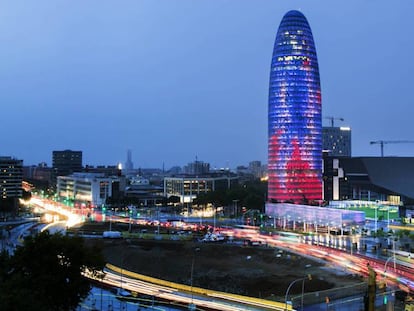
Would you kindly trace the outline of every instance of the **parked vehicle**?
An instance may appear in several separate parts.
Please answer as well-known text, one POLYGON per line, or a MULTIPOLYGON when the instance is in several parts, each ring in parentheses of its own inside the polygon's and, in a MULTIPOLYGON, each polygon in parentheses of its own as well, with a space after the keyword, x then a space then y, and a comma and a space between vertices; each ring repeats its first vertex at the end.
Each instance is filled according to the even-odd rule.
POLYGON ((122 238, 122 235, 120 231, 104 231, 103 234, 103 238, 110 238, 114 239, 118 238, 122 238))

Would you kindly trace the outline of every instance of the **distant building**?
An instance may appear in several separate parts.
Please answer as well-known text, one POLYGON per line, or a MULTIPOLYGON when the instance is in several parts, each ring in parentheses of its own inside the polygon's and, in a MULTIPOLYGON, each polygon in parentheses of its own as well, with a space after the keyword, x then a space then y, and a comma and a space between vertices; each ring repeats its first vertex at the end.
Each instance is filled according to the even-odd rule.
POLYGON ((179 166, 174 166, 172 167, 168 170, 168 174, 171 175, 176 175, 182 173, 182 168, 179 166))
POLYGON ((236 172, 239 177, 239 181, 242 185, 246 182, 251 181, 256 179, 260 179, 266 176, 267 171, 267 167, 266 165, 262 165, 261 161, 251 161, 248 166, 245 166, 241 165, 236 167, 236 172))
POLYGON ((136 202, 140 206, 154 206, 158 203, 161 203, 165 201, 164 190, 162 186, 156 185, 152 185, 149 180, 140 176, 136 176, 128 178, 128 184, 125 189, 125 197, 131 199, 136 202))
POLYGON ((257 161, 253 161, 249 162, 249 170, 254 177, 257 178, 261 178, 265 175, 266 171, 265 167, 261 162, 256 160, 257 161))
POLYGON ((190 203, 201 193, 205 193, 221 189, 229 189, 238 184, 238 176, 219 176, 212 174, 209 176, 192 176, 170 177, 164 177, 164 196, 168 198, 168 197, 175 196, 179 197, 181 203, 190 203))
POLYGON ((332 156, 339 157, 351 157, 351 129, 348 127, 322 127, 322 134, 323 150, 332 156))
POLYGON ((65 200, 69 203, 78 204, 85 204, 93 207, 100 206, 106 203, 107 198, 111 197, 117 189, 112 188, 115 184, 118 189, 119 187, 119 178, 115 177, 106 177, 101 173, 74 173, 67 176, 57 176, 57 192, 59 199, 63 201, 65 200))
POLYGON ((53 179, 55 182, 58 176, 66 176, 71 174, 75 172, 81 172, 83 168, 82 163, 82 151, 63 150, 65 151, 53 151, 52 157, 53 179))
POLYGON ((193 175, 201 175, 208 174, 210 170, 210 164, 205 162, 196 160, 196 161, 189 163, 186 166, 185 165, 183 170, 184 174, 193 175))
POLYGON ((245 165, 241 165, 236 167, 236 173, 239 175, 246 175, 251 174, 251 173, 248 167, 244 166, 245 165))
POLYGON ((132 172, 134 168, 133 166, 132 157, 132 152, 133 151, 129 150, 127 152, 127 159, 125 163, 125 174, 128 174, 132 172))
POLYGON ((0 212, 4 215, 8 214, 11 215, 16 215, 18 210, 18 199, 22 197, 23 164, 23 161, 10 157, 6 156, 2 156, 0 159, 0 212))
POLYGON ((40 188, 46 188, 52 185, 53 170, 52 167, 48 167, 46 163, 42 162, 44 163, 41 163, 36 166, 35 165, 29 166, 24 166, 23 169, 23 176, 24 180, 30 181, 32 183, 37 187, 40 188))
POLYGON ((120 168, 116 165, 107 165, 109 166, 100 165, 96 166, 86 165, 83 171, 83 172, 90 173, 99 173, 103 174, 108 177, 111 176, 120 176, 122 172, 121 172, 120 168))

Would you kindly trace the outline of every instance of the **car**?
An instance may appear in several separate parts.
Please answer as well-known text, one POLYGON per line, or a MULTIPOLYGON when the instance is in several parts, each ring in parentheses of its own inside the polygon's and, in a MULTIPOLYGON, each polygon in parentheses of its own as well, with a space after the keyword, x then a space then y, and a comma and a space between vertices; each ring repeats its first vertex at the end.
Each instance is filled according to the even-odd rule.
POLYGON ((104 231, 102 236, 104 237, 102 238, 110 238, 114 239, 118 238, 122 238, 122 235, 120 231, 104 231))

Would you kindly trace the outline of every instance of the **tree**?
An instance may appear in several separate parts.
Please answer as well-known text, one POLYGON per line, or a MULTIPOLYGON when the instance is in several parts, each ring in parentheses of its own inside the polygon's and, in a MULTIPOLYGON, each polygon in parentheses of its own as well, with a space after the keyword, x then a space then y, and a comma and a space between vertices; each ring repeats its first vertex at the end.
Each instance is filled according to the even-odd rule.
POLYGON ((28 201, 31 199, 31 192, 27 191, 26 192, 23 188, 22 191, 22 199, 27 202, 28 201))
POLYGON ((174 195, 170 196, 167 200, 167 203, 172 203, 172 204, 176 203, 180 203, 180 198, 179 196, 175 196, 174 195))
POLYGON ((100 249, 86 247, 82 238, 65 236, 61 234, 50 234, 46 231, 32 237, 26 238, 23 245, 17 248, 12 256, 5 252, 0 255, 0 298, 2 310, 63 311, 75 310, 81 300, 87 296, 90 290, 90 282, 82 274, 85 268, 95 272, 102 270, 105 263, 100 249))

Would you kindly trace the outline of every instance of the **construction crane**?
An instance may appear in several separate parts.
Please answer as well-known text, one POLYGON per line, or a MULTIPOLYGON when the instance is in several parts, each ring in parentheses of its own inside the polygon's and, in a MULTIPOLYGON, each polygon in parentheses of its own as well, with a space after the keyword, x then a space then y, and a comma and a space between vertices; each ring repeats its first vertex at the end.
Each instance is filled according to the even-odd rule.
POLYGON ((381 157, 385 156, 384 155, 384 144, 404 143, 414 143, 414 141, 410 140, 402 140, 388 141, 380 140, 378 141, 371 141, 370 144, 379 144, 381 149, 381 157))
POLYGON ((336 117, 328 116, 324 118, 327 119, 331 120, 331 127, 334 127, 334 120, 344 121, 344 118, 338 117, 340 118, 336 117))

